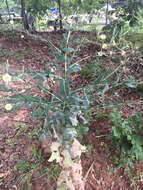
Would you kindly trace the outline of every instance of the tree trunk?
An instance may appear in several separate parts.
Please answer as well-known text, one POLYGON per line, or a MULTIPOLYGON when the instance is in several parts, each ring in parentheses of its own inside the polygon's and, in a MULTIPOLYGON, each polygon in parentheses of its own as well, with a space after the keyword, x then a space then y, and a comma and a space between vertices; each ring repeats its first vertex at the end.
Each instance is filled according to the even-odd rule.
POLYGON ((23 0, 21 0, 21 16, 23 21, 24 29, 27 30, 29 29, 29 25, 28 24, 26 15, 25 10, 25 1, 23 0))
POLYGON ((7 0, 5 1, 8 13, 9 17, 9 21, 10 19, 10 12, 8 2, 7 0))
POLYGON ((63 28, 62 20, 61 7, 61 0, 58 0, 59 12, 60 24, 60 30, 64 29, 63 28))

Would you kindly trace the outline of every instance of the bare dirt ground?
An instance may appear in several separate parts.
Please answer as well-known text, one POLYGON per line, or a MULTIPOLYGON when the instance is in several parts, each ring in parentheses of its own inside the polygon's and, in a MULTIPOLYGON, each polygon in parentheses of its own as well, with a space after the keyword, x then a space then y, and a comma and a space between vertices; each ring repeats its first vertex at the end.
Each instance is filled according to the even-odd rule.
MULTIPOLYGON (((0 190, 52 190, 56 189, 56 176, 60 168, 56 165, 49 164, 47 160, 49 155, 43 156, 41 150, 41 146, 35 132, 42 123, 41 121, 32 121, 30 117, 30 110, 26 110, 23 106, 21 109, 10 112, 4 110, 4 106, 7 101, 3 98, 3 94, 0 90, 0 190)), ((113 167, 113 160, 108 156, 109 150, 103 145, 110 144, 110 140, 105 137, 110 133, 111 128, 111 124, 106 114, 105 116, 100 118, 94 117, 90 125, 89 132, 83 137, 83 144, 91 147, 89 153, 83 154, 82 157, 82 161, 84 176, 86 183, 86 190, 143 190, 143 168, 142 161, 138 164, 128 173, 123 167, 114 173, 110 171, 113 167), (141 175, 136 175, 140 173, 141 175)), ((3 73, 3 69, 5 66, 6 60, 9 60, 10 70, 12 72, 21 71, 23 66, 28 69, 32 69, 38 71, 44 69, 46 63, 52 61, 49 52, 49 46, 48 42, 42 42, 27 35, 23 38, 21 38, 21 33, 17 33, 15 37, 11 38, 9 34, 7 35, 0 34, 0 62, 1 74, 3 73)), ((100 46, 88 43, 80 50, 80 58, 83 58, 86 54, 92 56, 95 52, 100 50, 100 46)), ((143 100, 139 93, 128 90, 120 92, 124 101, 127 100, 131 100, 137 102, 143 100)), ((132 64, 128 63, 128 72, 135 75, 138 79, 142 79, 143 69, 141 64, 136 63, 132 64)), ((58 45, 61 39, 61 33, 51 33, 42 33, 45 39, 51 39, 55 45, 58 45)), ((133 109, 127 106, 123 106, 119 109, 122 114, 132 114, 137 110, 142 113, 142 105, 138 105, 133 109)), ((73 88, 79 85, 85 85, 90 80, 81 78, 80 75, 73 75, 72 82, 73 80, 73 88)), ((76 32, 75 36, 82 35, 88 36, 90 38, 91 34, 87 32, 76 32)), ((11 85, 15 85, 18 90, 21 90, 21 85, 19 81, 15 83, 11 83, 11 85)), ((105 62, 108 61, 105 57, 105 62)), ((96 40, 96 35, 94 37, 96 40)))

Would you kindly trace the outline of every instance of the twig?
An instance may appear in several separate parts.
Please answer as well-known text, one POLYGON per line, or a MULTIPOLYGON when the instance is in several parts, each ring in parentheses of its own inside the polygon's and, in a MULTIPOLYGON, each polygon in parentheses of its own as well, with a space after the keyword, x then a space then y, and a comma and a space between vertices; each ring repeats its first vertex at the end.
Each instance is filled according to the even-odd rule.
POLYGON ((99 135, 101 136, 96 136, 96 138, 99 138, 107 136, 109 135, 99 135))
POLYGON ((85 183, 90 172, 93 168, 94 162, 93 162, 87 172, 83 180, 84 180, 85 183))
POLYGON ((10 121, 12 121, 24 123, 31 124, 31 122, 25 121, 16 120, 12 119, 7 119, 10 121))
POLYGON ((82 62, 82 61, 87 59, 91 57, 92 56, 87 56, 77 61, 70 66, 72 67, 80 62, 82 62))

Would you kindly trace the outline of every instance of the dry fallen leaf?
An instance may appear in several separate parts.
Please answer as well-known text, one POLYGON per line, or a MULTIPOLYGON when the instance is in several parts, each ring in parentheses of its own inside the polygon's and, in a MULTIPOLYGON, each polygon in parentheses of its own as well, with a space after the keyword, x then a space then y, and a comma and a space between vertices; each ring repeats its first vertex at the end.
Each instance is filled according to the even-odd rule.
POLYGON ((0 178, 3 178, 9 175, 10 171, 4 173, 0 173, 0 178))

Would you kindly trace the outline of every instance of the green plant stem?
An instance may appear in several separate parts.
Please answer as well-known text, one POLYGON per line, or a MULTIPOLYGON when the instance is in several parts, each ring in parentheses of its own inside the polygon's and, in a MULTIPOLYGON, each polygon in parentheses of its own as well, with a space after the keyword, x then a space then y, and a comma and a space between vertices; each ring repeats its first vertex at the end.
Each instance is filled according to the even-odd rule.
POLYGON ((83 61, 91 57, 92 56, 87 56, 83 58, 82 59, 77 61, 71 65, 71 68, 75 65, 82 61, 83 61))
MULTIPOLYGON (((65 64, 64 77, 66 80, 67 76, 67 53, 65 53, 65 64)), ((66 48, 68 48, 69 41, 71 33, 71 31, 69 31, 68 34, 66 44, 66 48)))
POLYGON ((40 87, 42 86, 37 85, 40 89, 44 91, 50 95, 55 97, 55 98, 61 102, 65 102, 63 100, 58 97, 54 94, 52 93, 48 90, 44 88, 44 89, 40 87))

